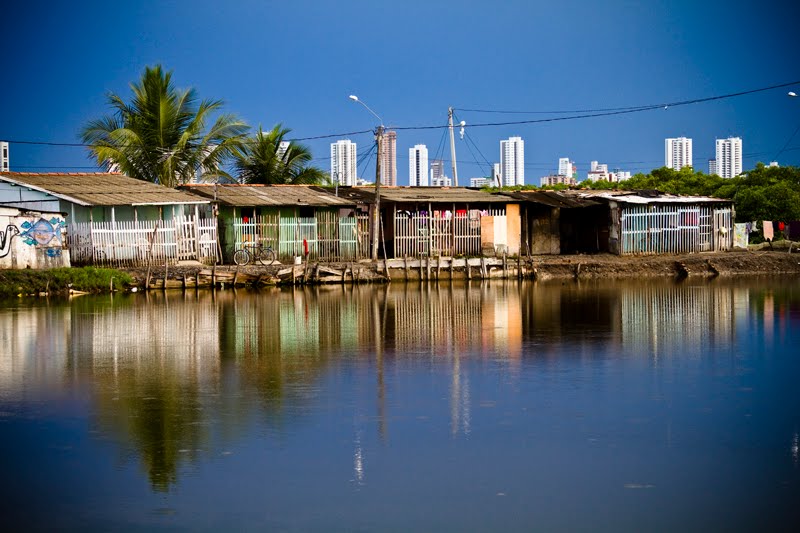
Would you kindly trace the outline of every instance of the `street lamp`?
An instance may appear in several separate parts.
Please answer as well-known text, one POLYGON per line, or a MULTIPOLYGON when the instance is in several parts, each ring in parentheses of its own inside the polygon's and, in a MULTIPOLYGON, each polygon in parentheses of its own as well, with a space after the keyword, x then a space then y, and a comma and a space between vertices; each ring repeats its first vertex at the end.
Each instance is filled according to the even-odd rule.
POLYGON ((349 95, 350 99, 362 105, 374 116, 378 119, 379 125, 375 131, 375 136, 377 144, 376 179, 375 180, 375 204, 373 222, 373 243, 371 256, 373 261, 377 261, 378 257, 378 250, 380 223, 380 194, 381 172, 382 146, 382 140, 384 128, 382 118, 355 95, 349 95))
POLYGON ((377 118, 381 126, 383 126, 383 122, 381 117, 376 113, 365 103, 361 100, 355 95, 349 95, 349 99, 350 99, 362 105, 373 115, 377 118))

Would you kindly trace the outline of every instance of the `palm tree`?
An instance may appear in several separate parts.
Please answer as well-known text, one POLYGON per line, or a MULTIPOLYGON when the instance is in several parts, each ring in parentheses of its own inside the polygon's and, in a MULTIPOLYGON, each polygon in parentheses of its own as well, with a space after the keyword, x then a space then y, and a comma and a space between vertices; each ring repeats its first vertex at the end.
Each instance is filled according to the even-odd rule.
POLYGON ((196 177, 205 178, 228 175, 221 166, 237 151, 249 128, 245 123, 232 114, 221 114, 206 132, 206 121, 223 106, 221 100, 198 100, 194 89, 181 90, 174 87, 171 72, 166 72, 158 65, 146 68, 141 79, 131 84, 133 98, 128 104, 118 95, 111 93, 108 98, 114 114, 89 122, 81 133, 82 141, 89 146, 90 158, 95 159, 99 165, 115 168, 131 177, 172 187, 186 183, 196 177))
POLYGON ((311 151, 304 145, 284 140, 290 130, 277 123, 277 125, 265 133, 260 126, 256 136, 244 143, 236 157, 234 164, 239 182, 249 184, 325 184, 329 182, 328 175, 320 169, 308 165, 312 159, 311 151))

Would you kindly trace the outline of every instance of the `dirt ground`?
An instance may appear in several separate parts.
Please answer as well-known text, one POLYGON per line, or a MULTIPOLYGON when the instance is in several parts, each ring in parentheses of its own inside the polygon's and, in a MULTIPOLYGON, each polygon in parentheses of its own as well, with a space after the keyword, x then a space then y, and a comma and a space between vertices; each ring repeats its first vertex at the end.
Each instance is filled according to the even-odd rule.
MULTIPOLYGON (((757 251, 738 251, 677 255, 641 256, 621 256, 605 254, 548 256, 532 256, 525 269, 535 271, 537 279, 584 279, 599 278, 616 279, 650 277, 720 277, 800 274, 800 253, 789 253, 785 250, 778 251, 761 250, 757 251)), ((169 267, 167 273, 169 279, 180 280, 186 277, 192 280, 198 271, 209 270, 210 266, 190 263, 169 267)), ((274 274, 285 265, 239 267, 241 273, 256 274, 274 274)), ((147 268, 125 269, 134 277, 139 285, 143 285, 147 275, 147 268)), ((152 279, 164 279, 164 265, 151 268, 150 274, 152 279)), ((220 265, 216 267, 217 272, 233 272, 238 268, 231 265, 220 265)), ((369 263, 355 263, 356 267, 375 270, 369 263)), ((331 264, 331 268, 343 268, 344 264, 331 264)))

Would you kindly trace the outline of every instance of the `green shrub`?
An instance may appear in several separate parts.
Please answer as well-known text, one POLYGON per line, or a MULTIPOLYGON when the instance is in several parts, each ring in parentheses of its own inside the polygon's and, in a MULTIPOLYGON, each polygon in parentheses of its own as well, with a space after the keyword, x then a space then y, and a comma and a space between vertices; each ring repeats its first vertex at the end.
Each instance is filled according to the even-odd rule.
POLYGON ((115 291, 123 290, 133 284, 133 280, 129 274, 116 270, 90 267, 80 268, 62 268, 47 270, 0 270, 0 296, 6 297, 22 294, 26 295, 43 293, 56 294, 67 294, 71 290, 93 293, 110 292, 112 283, 115 291))

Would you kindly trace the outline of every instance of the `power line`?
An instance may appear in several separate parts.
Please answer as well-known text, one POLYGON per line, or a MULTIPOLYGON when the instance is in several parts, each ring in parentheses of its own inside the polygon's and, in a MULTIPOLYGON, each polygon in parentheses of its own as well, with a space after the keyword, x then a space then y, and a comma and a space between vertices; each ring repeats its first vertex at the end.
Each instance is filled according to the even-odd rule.
MULTIPOLYGON (((669 108, 721 100, 777 89, 800 84, 800 80, 786 83, 721 95, 680 101, 621 108, 611 108, 581 111, 575 115, 517 121, 493 122, 470 124, 469 128, 532 124, 583 119, 626 114, 669 108)), ((326 139, 359 135, 370 133, 374 130, 360 130, 356 131, 286 139, 292 142, 326 139)), ((50 146, 81 147, 90 147, 91 145, 80 143, 66 143, 7 139, 8 142, 18 144, 50 146)), ((396 126, 391 129, 398 131, 423 130, 446 129, 449 125, 431 125, 429 126, 396 126)))
POLYGON ((689 100, 680 102, 670 103, 652 104, 637 106, 606 108, 567 110, 528 111, 508 110, 475 109, 459 108, 453 108, 461 111, 483 113, 508 114, 566 114, 589 113, 626 111, 646 110, 686 104, 745 95, 794 85, 800 82, 792 82, 782 84, 724 95, 702 99, 689 100))

